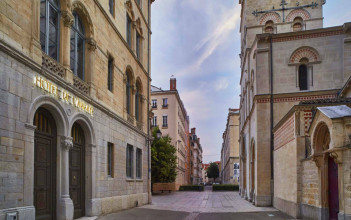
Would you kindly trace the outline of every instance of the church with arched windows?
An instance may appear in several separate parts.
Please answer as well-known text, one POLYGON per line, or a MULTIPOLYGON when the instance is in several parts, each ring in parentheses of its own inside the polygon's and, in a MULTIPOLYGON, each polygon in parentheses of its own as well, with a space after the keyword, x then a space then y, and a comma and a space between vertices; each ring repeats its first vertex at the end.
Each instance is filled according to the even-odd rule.
POLYGON ((150 79, 150 9, 152 0, 108 0, 104 1, 62 0, 39 0, 17 1, 3 0, 1 4, 0 17, 0 189, 0 219, 51 219, 74 219, 86 216, 96 216, 151 203, 150 156, 150 122, 149 117, 150 79))
POLYGON ((313 219, 351 219, 351 191, 350 166, 351 148, 350 129, 351 111, 349 107, 351 102, 350 87, 351 67, 351 22, 333 27, 323 27, 323 7, 327 2, 323 0, 314 1, 308 0, 275 0, 271 1, 257 0, 240 0, 241 9, 241 62, 240 129, 240 195, 257 206, 272 206, 294 217, 313 219))

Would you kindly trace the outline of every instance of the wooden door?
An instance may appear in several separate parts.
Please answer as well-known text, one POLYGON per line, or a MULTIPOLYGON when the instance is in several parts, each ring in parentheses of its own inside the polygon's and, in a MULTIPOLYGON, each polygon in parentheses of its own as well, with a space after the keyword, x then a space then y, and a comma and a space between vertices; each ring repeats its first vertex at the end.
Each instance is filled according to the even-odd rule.
POLYGON ((85 139, 83 131, 79 124, 75 123, 72 128, 73 147, 70 151, 69 160, 69 172, 70 177, 69 181, 70 187, 69 192, 70 190, 70 198, 72 199, 74 206, 74 218, 78 218, 85 215, 85 156, 85 139))
POLYGON ((52 220, 56 219, 56 154, 57 149, 56 136, 56 127, 54 119, 48 111, 43 108, 39 108, 35 115, 33 124, 36 126, 34 141, 34 202, 36 219, 45 220, 52 220))
POLYGON ((338 178, 338 165, 337 165, 332 157, 328 157, 328 188, 329 196, 328 194, 329 206, 329 219, 332 220, 336 220, 338 219, 339 205, 338 178))

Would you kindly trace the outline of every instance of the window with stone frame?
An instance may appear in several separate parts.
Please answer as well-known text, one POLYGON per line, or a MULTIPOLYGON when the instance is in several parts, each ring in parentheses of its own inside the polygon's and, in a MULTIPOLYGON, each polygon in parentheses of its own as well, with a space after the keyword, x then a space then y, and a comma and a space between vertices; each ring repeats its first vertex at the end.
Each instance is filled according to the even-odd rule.
POLYGON ((127 146, 126 153, 126 174, 127 178, 133 178, 133 170, 134 166, 133 168, 134 160, 134 150, 132 145, 128 144, 127 146))
POLYGON ((270 20, 266 22, 264 29, 265 33, 273 33, 274 31, 274 22, 271 20, 270 20))
POLYGON ((137 179, 141 179, 142 177, 142 150, 138 148, 136 151, 136 177, 137 179))
POLYGON ((108 142, 107 151, 107 174, 108 176, 113 178, 114 176, 114 147, 113 143, 108 142))
POLYGON ((129 115, 131 114, 131 110, 132 106, 131 108, 132 100, 131 102, 132 96, 132 76, 130 71, 128 69, 126 73, 126 79, 127 77, 126 82, 126 110, 129 115))
POLYGON ((154 116, 152 122, 152 126, 155 127, 157 126, 157 116, 154 116))
POLYGON ((132 20, 128 14, 127 12, 126 18, 127 16, 126 21, 127 19, 126 28, 127 26, 126 34, 127 42, 128 46, 132 49, 132 20))
POLYGON ((137 59, 141 62, 142 51, 141 51, 142 49, 142 45, 141 47, 142 41, 142 40, 141 36, 137 30, 136 33, 136 53, 137 59))
POLYGON ((40 39, 41 47, 42 51, 54 59, 58 61, 59 59, 59 38, 60 34, 59 23, 59 17, 60 11, 59 4, 58 0, 41 0, 40 3, 40 39))
POLYGON ((108 62, 108 71, 107 82, 107 86, 109 91, 113 92, 113 73, 114 59, 110 56, 109 55, 108 62))
POLYGON ((152 99, 152 108, 157 108, 157 99, 152 99))
POLYGON ((308 90, 308 69, 306 64, 301 64, 299 67, 298 73, 299 79, 299 87, 301 91, 304 90, 308 90))
POLYGON ((302 31, 303 29, 303 19, 300 17, 296 17, 293 22, 293 30, 294 32, 298 31, 302 31))
POLYGON ((163 122, 162 126, 164 127, 168 127, 168 116, 167 115, 163 115, 163 122))
POLYGON ((135 100, 135 116, 136 120, 140 122, 141 121, 142 111, 142 94, 140 81, 137 81, 136 85, 135 100))
POLYGON ((85 33, 83 24, 80 18, 77 13, 73 12, 74 20, 70 34, 70 67, 73 73, 81 79, 84 80, 85 76, 84 72, 85 58, 85 33))
POLYGON ((109 0, 109 11, 114 18, 115 16, 115 0, 109 0))

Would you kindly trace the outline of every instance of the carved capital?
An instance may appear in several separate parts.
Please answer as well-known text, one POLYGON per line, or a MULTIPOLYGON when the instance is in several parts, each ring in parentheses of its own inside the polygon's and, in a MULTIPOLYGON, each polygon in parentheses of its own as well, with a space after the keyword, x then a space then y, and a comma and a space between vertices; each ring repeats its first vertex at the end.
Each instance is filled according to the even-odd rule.
POLYGON ((63 22, 65 26, 70 28, 71 27, 72 27, 74 20, 74 18, 71 12, 69 11, 63 11, 61 12, 62 16, 63 22))
POLYGON ((343 150, 344 152, 345 148, 335 148, 333 149, 332 149, 328 151, 330 156, 332 157, 337 164, 342 164, 343 160, 343 150))
POLYGON ((66 151, 68 151, 73 148, 73 138, 71 137, 62 136, 61 139, 61 144, 62 148, 66 151))
POLYGON ((97 45, 96 41, 92 38, 88 38, 87 40, 88 48, 89 50, 94 51, 96 50, 97 46, 97 45))
POLYGON ((323 163, 323 155, 312 155, 312 161, 314 161, 317 167, 320 168, 323 163))

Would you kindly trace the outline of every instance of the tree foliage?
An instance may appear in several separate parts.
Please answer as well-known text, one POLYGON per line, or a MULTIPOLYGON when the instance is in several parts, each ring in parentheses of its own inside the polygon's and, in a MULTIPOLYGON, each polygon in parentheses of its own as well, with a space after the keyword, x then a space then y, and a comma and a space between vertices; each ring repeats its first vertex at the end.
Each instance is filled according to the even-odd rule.
POLYGON ((159 127, 155 127, 152 132, 154 140, 151 147, 151 177, 152 183, 168 183, 175 182, 177 174, 177 162, 176 149, 171 143, 171 139, 168 135, 157 139, 157 132, 159 131, 159 127))
POLYGON ((209 178, 213 178, 215 182, 215 179, 219 177, 219 169, 217 163, 212 162, 211 164, 210 162, 210 165, 207 170, 207 177, 209 178))

